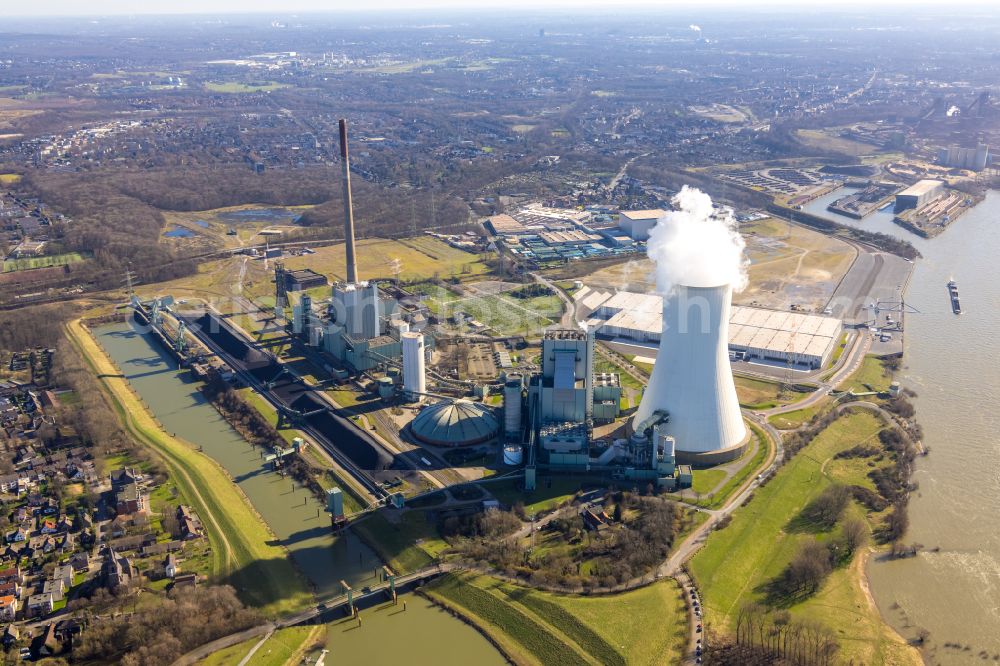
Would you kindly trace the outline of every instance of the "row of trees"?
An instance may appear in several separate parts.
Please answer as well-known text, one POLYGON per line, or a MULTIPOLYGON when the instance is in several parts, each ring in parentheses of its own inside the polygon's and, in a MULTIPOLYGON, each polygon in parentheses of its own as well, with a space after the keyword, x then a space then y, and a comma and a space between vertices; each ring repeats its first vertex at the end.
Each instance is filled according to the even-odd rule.
POLYGON ((838 645, 834 633, 820 623, 793 619, 787 611, 771 611, 762 604, 751 602, 741 607, 735 618, 735 635, 712 642, 704 657, 704 663, 713 666, 757 666, 765 664, 795 664, 801 666, 826 666, 836 663, 838 645))

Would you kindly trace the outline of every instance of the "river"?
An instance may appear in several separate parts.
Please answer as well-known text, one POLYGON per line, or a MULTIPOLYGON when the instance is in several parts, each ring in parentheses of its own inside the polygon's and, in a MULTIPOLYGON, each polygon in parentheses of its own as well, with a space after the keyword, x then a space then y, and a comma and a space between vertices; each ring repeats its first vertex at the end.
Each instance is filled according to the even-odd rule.
MULTIPOLYGON (((327 517, 320 503, 300 487, 291 492, 291 481, 267 470, 256 451, 236 433, 203 396, 186 370, 179 370, 175 362, 150 335, 137 333, 128 323, 100 327, 93 332, 151 411, 167 430, 199 446, 229 472, 274 533, 288 549, 291 558, 322 597, 339 593, 341 578, 358 587, 376 582, 375 567, 382 565, 375 554, 350 531, 334 538, 327 517)), ((421 666, 476 663, 489 666, 507 663, 500 653, 476 630, 417 596, 403 595, 398 607, 383 605, 361 611, 365 627, 355 629, 353 622, 337 621, 329 624, 326 663, 407 664, 421 666), (404 598, 408 609, 401 611, 404 598), (379 640, 391 634, 392 640, 379 640)))
POLYGON ((990 309, 1000 302, 1000 286, 996 265, 1000 255, 1000 192, 991 191, 983 202, 963 215, 936 239, 923 239, 892 223, 891 208, 857 221, 825 211, 827 203, 851 190, 844 189, 805 205, 804 210, 849 225, 890 234, 911 241, 923 255, 916 263, 905 301, 920 312, 906 317, 904 368, 897 379, 918 393, 915 404, 930 456, 919 459, 913 480, 920 485, 910 500, 910 527, 905 541, 925 546, 914 559, 873 561, 869 568, 870 587, 884 616, 904 637, 914 638, 921 629, 929 632, 928 649, 931 663, 954 664, 979 663, 1000 653, 1000 412, 996 411, 1000 394, 1000 309, 990 309), (961 292, 963 315, 956 316, 951 312, 946 283, 954 277, 961 292))

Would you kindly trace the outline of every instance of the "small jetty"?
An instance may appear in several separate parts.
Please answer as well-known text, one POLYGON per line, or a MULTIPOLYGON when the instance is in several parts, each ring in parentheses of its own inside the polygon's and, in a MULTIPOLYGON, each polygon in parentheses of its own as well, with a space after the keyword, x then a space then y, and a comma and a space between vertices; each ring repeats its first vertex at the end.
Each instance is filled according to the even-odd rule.
POLYGON ((956 281, 953 279, 948 282, 948 285, 947 285, 950 297, 952 309, 955 315, 962 313, 959 296, 959 293, 956 281))

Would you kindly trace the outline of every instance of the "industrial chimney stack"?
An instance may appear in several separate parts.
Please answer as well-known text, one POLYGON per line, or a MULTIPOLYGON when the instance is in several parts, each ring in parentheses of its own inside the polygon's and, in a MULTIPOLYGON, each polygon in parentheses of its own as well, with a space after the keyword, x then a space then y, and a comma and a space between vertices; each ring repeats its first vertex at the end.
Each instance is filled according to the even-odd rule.
POLYGON ((350 170, 346 119, 339 119, 339 129, 343 178, 342 183, 342 193, 344 209, 346 264, 346 282, 351 283, 359 282, 355 254, 355 245, 353 211, 350 177, 350 170))

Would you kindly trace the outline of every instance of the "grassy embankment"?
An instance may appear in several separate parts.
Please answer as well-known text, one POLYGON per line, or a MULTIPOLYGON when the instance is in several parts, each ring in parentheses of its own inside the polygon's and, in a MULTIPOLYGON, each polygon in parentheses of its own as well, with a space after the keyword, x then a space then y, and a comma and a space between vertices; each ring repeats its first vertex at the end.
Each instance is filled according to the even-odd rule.
MULTIPOLYGON (((855 393, 872 392, 884 393, 888 391, 891 380, 891 375, 880 358, 873 355, 867 355, 858 370, 845 382, 837 388, 846 391, 851 391, 855 393)), ((875 396, 869 396, 869 400, 875 396)))
POLYGON ((626 593, 604 596, 559 595, 508 584, 488 577, 451 574, 438 579, 423 589, 425 594, 468 619, 493 640, 516 664, 597 664, 606 665, 679 663, 683 652, 687 628, 685 605, 674 580, 666 580, 626 593))
MULTIPOLYGON (((267 639, 247 662, 247 666, 281 666, 300 663, 303 653, 319 638, 325 627, 308 625, 283 628, 276 631, 267 639)), ((255 638, 219 651, 198 662, 198 666, 228 666, 239 663, 261 639, 255 638)))
POLYGON ((303 579, 292 566, 282 548, 272 544, 275 538, 243 494, 218 463, 199 452, 189 443, 165 433, 132 390, 128 383, 81 322, 77 320, 67 325, 68 337, 103 385, 109 402, 130 435, 160 456, 185 501, 192 505, 201 518, 212 546, 211 570, 216 581, 232 584, 246 603, 259 607, 266 615, 276 615, 296 610, 313 601, 303 579))
MULTIPOLYGON (((869 412, 860 410, 842 416, 781 468, 770 482, 756 491, 751 502, 734 513, 732 523, 723 530, 712 533, 705 546, 688 564, 703 594, 706 621, 712 630, 722 633, 731 632, 734 616, 743 603, 751 600, 763 602, 766 598, 765 585, 778 576, 804 542, 814 538, 824 541, 836 535, 838 527, 825 532, 815 532, 796 528, 795 520, 806 505, 834 482, 873 487, 865 461, 834 458, 835 454, 861 443, 878 443, 877 435, 884 425, 869 412)), ((793 618, 818 621, 835 632, 840 644, 840 661, 870 664, 920 663, 916 653, 883 623, 876 607, 866 594, 861 555, 856 553, 847 565, 835 569, 814 595, 794 603, 787 608, 793 618)), ((881 520, 881 514, 869 514, 852 500, 847 512, 864 518, 870 529, 881 520)))

